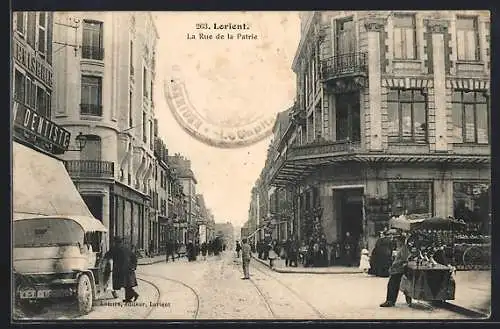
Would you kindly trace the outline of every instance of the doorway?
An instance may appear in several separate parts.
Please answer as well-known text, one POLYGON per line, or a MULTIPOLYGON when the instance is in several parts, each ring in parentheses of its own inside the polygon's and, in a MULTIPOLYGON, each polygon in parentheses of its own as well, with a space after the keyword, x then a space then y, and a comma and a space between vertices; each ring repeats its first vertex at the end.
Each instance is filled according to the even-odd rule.
POLYGON ((340 242, 344 242, 346 237, 346 233, 349 232, 351 237, 351 243, 353 244, 354 252, 353 256, 356 261, 359 261, 360 254, 359 243, 363 238, 364 231, 363 228, 363 195, 364 191, 362 187, 350 188, 335 189, 334 192, 336 217, 338 224, 339 232, 338 237, 340 242))
MULTIPOLYGON (((103 196, 99 195, 82 195, 82 198, 89 209, 91 213, 94 217, 102 222, 103 220, 103 196)), ((103 236, 100 232, 90 232, 86 234, 86 241, 91 245, 94 252, 98 252, 102 251, 101 245, 103 236)))

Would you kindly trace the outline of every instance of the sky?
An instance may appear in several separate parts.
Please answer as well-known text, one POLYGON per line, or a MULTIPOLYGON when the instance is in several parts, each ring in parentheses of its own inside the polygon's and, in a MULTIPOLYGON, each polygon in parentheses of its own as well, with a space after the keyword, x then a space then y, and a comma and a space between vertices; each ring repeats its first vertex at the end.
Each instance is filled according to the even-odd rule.
POLYGON ((232 117, 237 113, 245 115, 252 114, 274 115, 289 108, 295 100, 295 75, 291 68, 300 37, 300 22, 298 12, 154 12, 153 16, 159 33, 157 49, 157 74, 155 84, 155 114, 159 122, 159 134, 168 146, 170 156, 178 152, 190 159, 197 182, 197 193, 203 194, 207 207, 211 209, 216 222, 230 222, 237 227, 242 226, 248 218, 251 190, 264 165, 268 147, 272 137, 247 147, 228 149, 215 148, 198 141, 185 132, 175 120, 165 100, 163 84, 173 66, 180 67, 190 101, 194 107, 218 120, 224 117, 232 117), (204 32, 215 35, 219 32, 213 29, 213 24, 247 23, 250 28, 244 32, 257 35, 257 40, 200 40, 196 28, 197 23, 207 23, 212 29, 204 32), (188 34, 196 34, 196 39, 187 39, 188 34))

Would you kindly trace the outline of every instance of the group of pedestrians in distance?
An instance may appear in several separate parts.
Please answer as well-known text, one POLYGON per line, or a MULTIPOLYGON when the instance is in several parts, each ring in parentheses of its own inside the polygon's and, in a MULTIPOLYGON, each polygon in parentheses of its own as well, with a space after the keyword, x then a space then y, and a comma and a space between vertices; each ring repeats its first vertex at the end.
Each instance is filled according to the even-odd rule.
MULTIPOLYGON (((221 238, 217 237, 209 241, 201 243, 201 244, 197 241, 189 240, 185 246, 185 255, 189 261, 196 261, 198 256, 201 255, 205 261, 207 256, 215 255, 219 255, 225 248, 225 244, 221 238)), ((176 241, 168 240, 166 243, 166 262, 168 262, 171 258, 173 262, 177 258, 181 258, 181 248, 182 244, 176 241)))

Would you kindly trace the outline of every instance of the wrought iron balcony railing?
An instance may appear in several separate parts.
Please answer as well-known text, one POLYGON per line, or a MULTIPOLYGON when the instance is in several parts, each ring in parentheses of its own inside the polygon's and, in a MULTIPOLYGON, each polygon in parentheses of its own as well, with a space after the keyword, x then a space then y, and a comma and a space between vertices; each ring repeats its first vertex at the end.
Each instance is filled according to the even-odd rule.
POLYGON ((360 150, 361 144, 359 141, 352 141, 346 140, 344 141, 325 141, 315 142, 307 144, 295 146, 291 148, 288 152, 287 157, 292 159, 298 157, 310 156, 321 155, 329 155, 337 153, 346 153, 355 152, 356 150, 360 150))
POLYGON ((335 78, 348 75, 359 75, 366 74, 368 69, 367 53, 363 52, 356 52, 334 56, 321 60, 321 78, 324 80, 334 79, 335 78))
POLYGON ((80 104, 80 114, 84 115, 101 116, 102 116, 102 105, 96 104, 80 104))
POLYGON ((99 60, 103 60, 104 58, 104 48, 97 46, 82 46, 82 58, 86 59, 99 60))
POLYGON ((70 160, 65 162, 66 169, 71 177, 86 178, 114 178, 114 163, 109 161, 87 160, 70 160))

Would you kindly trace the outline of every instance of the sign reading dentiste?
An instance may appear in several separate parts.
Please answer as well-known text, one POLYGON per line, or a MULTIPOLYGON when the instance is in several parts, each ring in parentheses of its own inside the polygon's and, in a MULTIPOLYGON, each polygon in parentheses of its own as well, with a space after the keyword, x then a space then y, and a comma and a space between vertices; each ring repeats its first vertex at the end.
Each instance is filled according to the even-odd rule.
POLYGON ((55 154, 62 154, 68 149, 71 136, 70 132, 54 123, 50 120, 21 104, 17 102, 14 102, 14 129, 23 135, 17 134, 16 136, 34 143, 48 151, 55 154))

